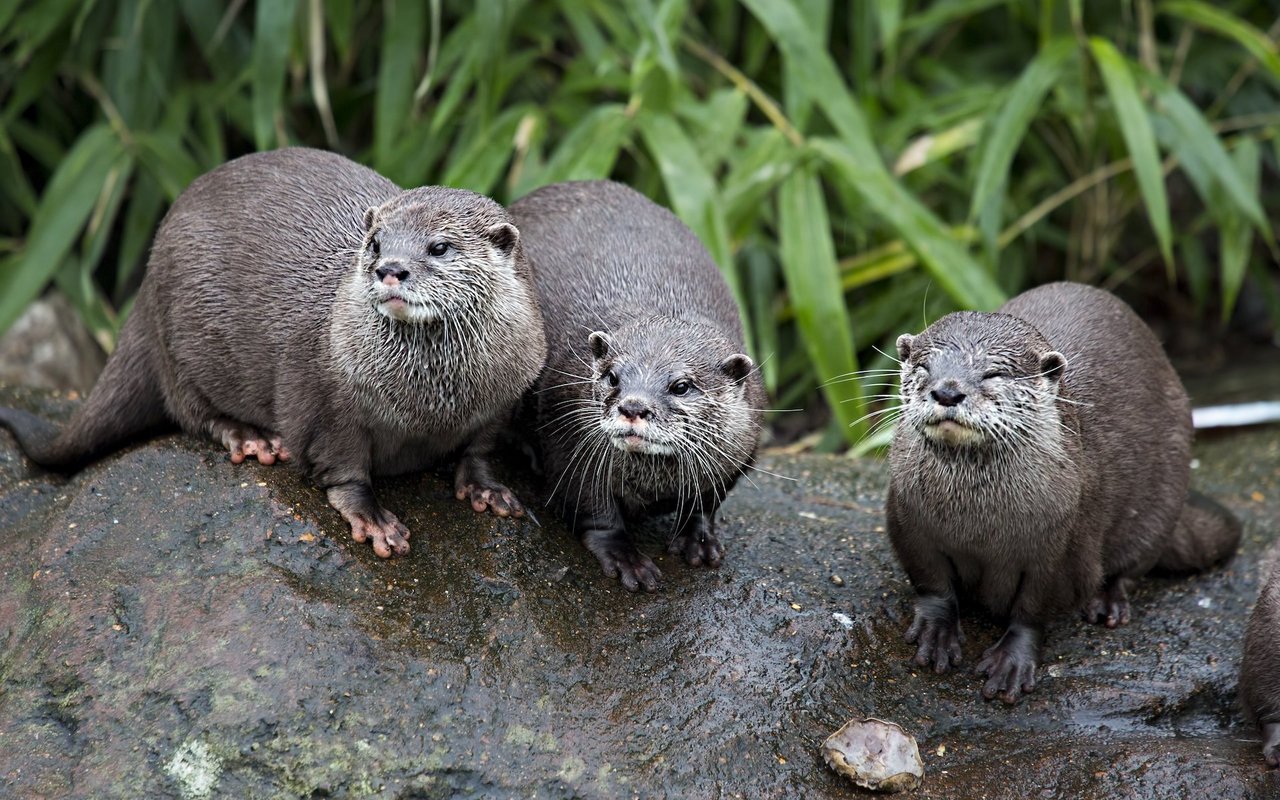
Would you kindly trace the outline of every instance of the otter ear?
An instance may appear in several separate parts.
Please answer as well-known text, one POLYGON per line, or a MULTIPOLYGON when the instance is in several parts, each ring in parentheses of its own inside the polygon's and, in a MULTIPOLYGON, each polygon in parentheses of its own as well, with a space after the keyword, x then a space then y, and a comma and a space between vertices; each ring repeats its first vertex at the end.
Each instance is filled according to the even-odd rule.
POLYGON ((910 334, 901 334, 896 341, 896 346, 899 356, 902 361, 906 361, 910 356, 914 337, 910 334))
POLYGON ((1060 380, 1065 370, 1067 363, 1065 357, 1060 353, 1056 351, 1047 351, 1041 354, 1039 362, 1040 373, 1055 383, 1060 380))
POLYGON ((487 232, 488 237, 494 246, 505 256, 510 256, 519 240, 519 233, 516 227, 508 223, 500 223, 489 228, 487 232))
POLYGON ((729 356, 720 362, 719 368, 735 383, 742 383, 755 368, 752 360, 746 354, 735 354, 729 356))
POLYGON ((588 336, 588 343, 594 358, 598 360, 603 358, 607 355, 611 342, 611 337, 606 333, 602 331, 595 331, 588 336))
POLYGON ((372 229, 377 217, 378 208, 371 206, 366 209, 363 218, 363 225, 366 232, 372 229))

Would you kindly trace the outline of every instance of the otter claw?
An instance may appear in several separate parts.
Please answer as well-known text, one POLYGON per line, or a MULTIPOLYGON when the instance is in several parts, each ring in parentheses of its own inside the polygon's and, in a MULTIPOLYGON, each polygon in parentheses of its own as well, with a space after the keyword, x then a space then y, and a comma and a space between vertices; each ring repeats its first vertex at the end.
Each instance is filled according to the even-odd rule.
POLYGON ((1084 616, 1088 623, 1102 624, 1111 629, 1130 623, 1130 608, 1125 581, 1122 579, 1102 586, 1085 608, 1084 616))
POLYGON ((384 520, 380 523, 362 516, 356 516, 350 519, 352 537, 357 542, 362 543, 371 539, 374 552, 381 558, 389 558, 393 553, 397 555, 406 555, 410 549, 408 540, 410 536, 409 529, 390 512, 383 510, 384 520))
POLYGON ((719 567, 722 562, 724 551, 724 545, 714 536, 709 535, 697 536, 690 534, 680 534, 668 545, 668 553, 675 555, 683 555, 686 562, 695 567, 704 566, 711 568, 719 567))
POLYGON ((267 437, 251 426, 221 421, 212 424, 212 433, 228 450, 231 462, 237 464, 243 463, 248 457, 254 457, 261 465, 273 465, 277 460, 284 461, 289 460, 291 454, 283 445, 281 437, 275 435, 267 437))
POLYGON ((499 484, 488 486, 467 483, 457 488, 455 495, 458 500, 468 500, 474 511, 482 513, 488 510, 500 517, 524 517, 526 512, 522 504, 510 489, 499 484))

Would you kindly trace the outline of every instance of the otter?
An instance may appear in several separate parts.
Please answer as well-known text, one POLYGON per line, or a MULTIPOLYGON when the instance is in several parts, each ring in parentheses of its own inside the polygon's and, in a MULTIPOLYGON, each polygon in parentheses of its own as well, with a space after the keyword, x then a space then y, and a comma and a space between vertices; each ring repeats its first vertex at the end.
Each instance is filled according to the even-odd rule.
POLYGON ((263 465, 294 459, 326 493, 359 542, 370 540, 379 557, 408 553, 409 529, 375 499, 370 475, 410 472, 459 453, 454 492, 478 511, 520 516, 524 506, 489 473, 488 455, 495 438, 539 372, 545 357, 545 339, 519 232, 504 209, 486 197, 456 189, 425 187, 405 191, 377 173, 336 154, 304 148, 290 148, 236 158, 197 179, 179 196, 160 224, 135 306, 94 390, 63 431, 34 415, 14 409, 0 409, 0 418, 32 460, 46 468, 70 472, 167 423, 223 443, 235 464, 254 457, 263 465))
POLYGON ((891 477, 886 509, 889 539, 918 596, 906 640, 919 646, 914 661, 942 673, 961 660, 960 599, 973 600, 1009 622, 1006 632, 977 662, 976 672, 987 677, 981 695, 1011 703, 1033 689, 1045 624, 1055 616, 1079 608, 1089 620, 1113 627, 1129 622, 1128 586, 1153 568, 1182 572, 1204 569, 1233 553, 1240 537, 1240 523, 1211 499, 1188 493, 1192 431, 1188 397, 1155 336, 1127 305, 1106 291, 1078 284, 1056 282, 1017 295, 995 313, 959 312, 944 316, 917 336, 904 334, 896 341, 901 365, 901 404, 890 455, 891 477))
POLYGON ((1265 761, 1271 767, 1280 767, 1280 562, 1271 569, 1247 624, 1239 682, 1240 700, 1248 719, 1260 728, 1263 738, 1262 750, 1265 761))
POLYGON ((656 591, 662 572, 639 550, 627 528, 627 522, 645 515, 674 512, 674 534, 668 549, 695 566, 718 567, 725 551, 715 532, 715 515, 722 500, 753 462, 762 424, 763 384, 745 348, 737 306, 713 259, 692 231, 670 212, 630 188, 606 180, 548 185, 518 200, 509 208, 523 234, 546 324, 549 361, 530 395, 548 483, 548 503, 565 518, 608 575, 619 578, 625 589, 656 591))

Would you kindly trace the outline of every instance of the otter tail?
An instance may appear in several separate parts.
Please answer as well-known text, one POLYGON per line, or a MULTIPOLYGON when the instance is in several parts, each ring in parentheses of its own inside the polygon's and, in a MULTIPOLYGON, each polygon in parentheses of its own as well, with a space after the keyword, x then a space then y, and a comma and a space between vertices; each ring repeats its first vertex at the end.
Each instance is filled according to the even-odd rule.
POLYGON ((136 320, 131 319, 124 327, 118 347, 107 363, 91 394, 64 429, 25 411, 0 407, 0 423, 14 434, 21 448, 30 459, 46 469, 71 472, 116 449, 135 437, 161 425, 166 419, 164 404, 154 369, 141 342, 136 320))
POLYGON ((1242 524, 1230 511, 1212 499, 1195 491, 1190 491, 1167 547, 1156 566, 1163 571, 1183 573, 1201 571, 1232 556, 1239 542, 1242 531, 1242 524))

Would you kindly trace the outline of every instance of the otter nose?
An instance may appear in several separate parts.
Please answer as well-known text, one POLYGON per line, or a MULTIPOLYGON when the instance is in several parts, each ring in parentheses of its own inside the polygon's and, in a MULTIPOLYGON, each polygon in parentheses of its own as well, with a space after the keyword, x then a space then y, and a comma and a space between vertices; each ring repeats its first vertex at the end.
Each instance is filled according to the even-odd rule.
POLYGON ((965 399, 966 395, 957 387, 953 385, 942 385, 931 390, 930 394, 933 399, 939 404, 946 407, 950 407, 958 405, 965 399))
POLYGON ((618 406, 618 412, 623 418, 632 423, 647 419, 652 415, 652 409, 642 399, 632 396, 624 399, 618 406))
POLYGON ((391 285, 395 285, 406 280, 409 276, 409 270, 400 263, 396 262, 389 263, 385 262, 374 270, 375 274, 380 281, 391 285))

